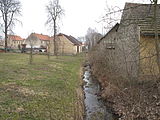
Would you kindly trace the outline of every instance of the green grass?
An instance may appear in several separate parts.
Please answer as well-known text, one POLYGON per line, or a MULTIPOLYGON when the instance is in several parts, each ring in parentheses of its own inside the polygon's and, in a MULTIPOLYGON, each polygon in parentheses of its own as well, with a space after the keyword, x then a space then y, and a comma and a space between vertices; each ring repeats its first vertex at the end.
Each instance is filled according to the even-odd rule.
POLYGON ((60 56, 56 59, 53 55, 49 61, 46 56, 40 55, 34 55, 33 64, 29 66, 29 55, 26 54, 0 53, 0 120, 72 120, 74 115, 74 103, 76 99, 75 90, 79 85, 79 71, 82 60, 82 56, 60 56))

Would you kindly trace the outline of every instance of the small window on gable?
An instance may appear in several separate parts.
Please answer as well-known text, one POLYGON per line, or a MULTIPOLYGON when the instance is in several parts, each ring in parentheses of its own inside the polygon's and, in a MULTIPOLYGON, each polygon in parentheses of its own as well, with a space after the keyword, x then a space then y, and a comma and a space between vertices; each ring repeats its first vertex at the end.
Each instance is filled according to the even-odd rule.
POLYGON ((115 49, 116 42, 116 38, 112 38, 114 39, 110 39, 106 45, 106 49, 115 49))
POLYGON ((113 43, 110 43, 106 44, 106 49, 115 49, 115 44, 113 43))

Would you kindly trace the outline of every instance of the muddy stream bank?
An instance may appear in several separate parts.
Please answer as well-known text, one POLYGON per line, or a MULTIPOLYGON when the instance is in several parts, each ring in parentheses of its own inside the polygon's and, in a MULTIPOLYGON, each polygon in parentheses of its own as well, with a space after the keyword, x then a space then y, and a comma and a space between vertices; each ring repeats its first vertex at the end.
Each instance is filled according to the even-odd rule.
POLYGON ((109 108, 106 107, 104 102, 100 95, 99 96, 100 90, 100 85, 96 79, 92 76, 91 69, 90 65, 86 65, 84 68, 83 80, 84 82, 83 88, 85 96, 84 102, 85 106, 86 113, 84 119, 85 120, 119 120, 114 115, 109 108))

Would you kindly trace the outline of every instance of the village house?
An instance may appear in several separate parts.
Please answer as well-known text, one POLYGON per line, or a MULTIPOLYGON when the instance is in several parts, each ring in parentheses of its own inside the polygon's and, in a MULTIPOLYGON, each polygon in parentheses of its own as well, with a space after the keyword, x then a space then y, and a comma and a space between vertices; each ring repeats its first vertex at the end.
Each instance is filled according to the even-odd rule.
POLYGON ((107 33, 107 34, 103 36, 105 37, 103 37, 96 43, 100 44, 100 48, 107 49, 115 49, 116 41, 118 38, 118 34, 117 34, 119 26, 119 23, 118 23, 112 27, 107 33))
MULTIPOLYGON (((61 33, 57 35, 56 36, 56 47, 58 55, 69 55, 76 54, 82 52, 82 46, 81 42, 80 42, 75 38, 73 36, 69 36, 61 33)), ((31 48, 31 46, 35 49, 46 49, 46 51, 48 51, 52 54, 54 55, 54 37, 51 37, 47 35, 39 34, 35 33, 31 33, 31 35, 26 39, 24 43, 26 44, 26 48, 31 48)))
MULTIPOLYGON (((117 23, 99 42, 99 44, 105 44, 105 47, 110 48, 108 49, 114 48, 114 56, 115 62, 116 60, 115 66, 128 75, 132 77, 137 77, 140 75, 154 75, 158 74, 158 69, 155 45, 155 41, 154 20, 154 6, 150 4, 142 4, 130 3, 126 3, 122 14, 121 20, 119 26, 117 23)), ((159 37, 160 35, 160 5, 158 5, 157 16, 157 26, 159 37)), ((160 41, 160 36, 159 39, 160 41)))
MULTIPOLYGON (((155 27, 154 20, 154 5, 148 4, 146 4, 126 3, 122 16, 119 28, 118 30, 119 34, 119 39, 117 43, 120 47, 121 48, 117 51, 120 51, 120 49, 125 53, 125 57, 124 57, 127 64, 126 64, 128 68, 127 71, 129 75, 130 73, 134 76, 145 75, 154 75, 158 74, 157 59, 155 53, 156 55, 155 44, 155 34, 154 25, 155 27)), ((158 5, 157 14, 157 21, 158 33, 160 33, 160 5, 158 5)))
POLYGON ((4 40, 0 39, 0 48, 4 48, 4 40))
MULTIPOLYGON (((56 49, 58 49, 57 53, 60 55, 69 55, 76 54, 82 52, 82 43, 77 40, 77 39, 70 35, 70 36, 60 33, 60 35, 59 33, 56 37, 56 40, 58 48, 56 49)), ((51 51, 53 54, 53 44, 52 47, 52 51, 51 51)), ((53 37, 52 38, 53 40, 53 37)))
POLYGON ((110 64, 116 63, 115 62, 116 58, 115 53, 115 48, 117 48, 117 46, 116 42, 118 39, 118 33, 119 23, 118 23, 112 27, 107 33, 108 34, 104 35, 105 36, 101 38, 97 43, 99 47, 99 51, 104 52, 105 52, 106 55, 107 53, 107 57, 110 62, 110 64))
POLYGON ((14 49, 21 49, 21 45, 24 43, 24 39, 19 36, 15 35, 8 35, 7 44, 8 47, 14 49))
POLYGON ((39 34, 35 33, 31 33, 29 37, 28 35, 28 38, 25 40, 26 48, 31 48, 31 46, 34 48, 40 49, 41 48, 47 49, 47 47, 49 44, 51 40, 51 37, 47 35, 39 34))

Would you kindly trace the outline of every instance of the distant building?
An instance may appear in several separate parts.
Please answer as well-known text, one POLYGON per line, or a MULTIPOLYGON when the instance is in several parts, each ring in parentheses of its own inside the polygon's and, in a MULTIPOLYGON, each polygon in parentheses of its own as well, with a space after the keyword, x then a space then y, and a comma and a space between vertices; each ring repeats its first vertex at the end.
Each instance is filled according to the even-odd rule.
MULTIPOLYGON (((60 33, 60 35, 59 33, 56 37, 56 40, 58 48, 57 47, 58 51, 57 50, 58 54, 67 55, 76 54, 82 52, 82 43, 77 40, 77 39, 70 35, 70 36, 60 33)), ((53 44, 51 49, 53 50, 51 52, 53 53, 54 52, 53 49, 53 44)), ((52 39, 53 41, 53 36, 52 39)))
POLYGON ((0 48, 4 48, 4 40, 0 39, 0 48))
POLYGON ((28 37, 25 41, 26 46, 27 44, 26 48, 31 48, 31 46, 34 48, 45 48, 45 50, 50 42, 51 38, 51 37, 47 35, 40 34, 36 33, 31 33, 29 37, 28 35, 28 37))
POLYGON ((7 44, 8 47, 14 49, 20 49, 22 44, 24 43, 24 39, 19 36, 15 35, 8 35, 7 44))
MULTIPOLYGON (((76 54, 82 52, 82 43, 77 40, 77 39, 72 36, 69 36, 61 33, 57 35, 56 36, 56 43, 57 51, 59 55, 65 55, 76 54)), ((45 49, 51 53, 52 54, 54 54, 54 37, 51 37, 47 35, 39 34, 35 33, 31 33, 25 41, 24 43, 26 44, 26 48, 31 48, 31 46, 35 49, 45 49)))

